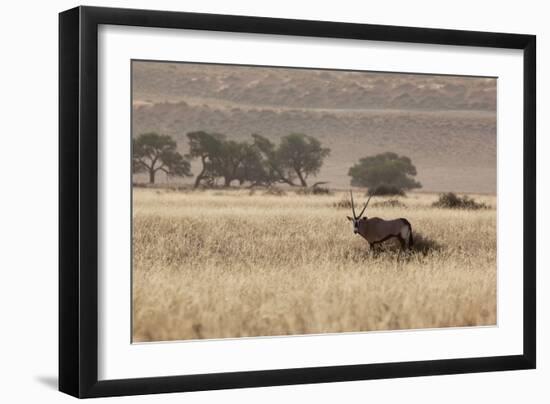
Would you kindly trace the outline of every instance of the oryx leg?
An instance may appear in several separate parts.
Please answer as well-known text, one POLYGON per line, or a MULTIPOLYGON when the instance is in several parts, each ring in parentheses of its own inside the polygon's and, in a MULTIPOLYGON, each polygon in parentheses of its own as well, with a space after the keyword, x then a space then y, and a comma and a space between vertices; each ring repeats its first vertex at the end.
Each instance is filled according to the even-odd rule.
POLYGON ((371 251, 373 255, 377 252, 376 251, 375 247, 376 243, 372 242, 374 243, 369 243, 370 248, 370 252, 371 251))
POLYGON ((401 246, 401 250, 404 251, 408 248, 407 243, 405 239, 404 239, 401 235, 397 237, 399 241, 401 246))

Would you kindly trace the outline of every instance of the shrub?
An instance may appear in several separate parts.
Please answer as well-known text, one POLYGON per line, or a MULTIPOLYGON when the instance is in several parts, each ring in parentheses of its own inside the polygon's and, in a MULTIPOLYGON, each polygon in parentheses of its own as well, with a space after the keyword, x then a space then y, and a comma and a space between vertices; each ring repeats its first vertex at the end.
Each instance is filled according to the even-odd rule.
POLYGON ((311 195, 313 192, 311 188, 303 187, 296 189, 295 193, 297 194, 295 195, 311 195))
POLYGON ((330 189, 325 187, 318 186, 314 186, 312 189, 312 193, 315 195, 330 195, 331 193, 330 189))
POLYGON ((333 203, 332 206, 339 209, 351 209, 352 207, 351 201, 348 199, 343 199, 339 201, 333 203))
POLYGON ((379 186, 371 188, 370 187, 367 193, 367 197, 374 194, 378 196, 393 196, 397 195, 400 196, 405 196, 405 192, 400 188, 396 186, 392 185, 379 185, 379 186))
POLYGON ((315 184, 311 187, 304 187, 300 188, 295 191, 297 195, 331 195, 332 193, 329 188, 324 187, 320 186, 327 183, 325 182, 320 182, 315 184))
POLYGON ((282 189, 274 186, 270 186, 272 187, 269 187, 265 190, 264 195, 281 196, 287 195, 286 194, 286 192, 282 189))
POLYGON ((390 200, 381 201, 373 203, 372 207, 387 208, 406 208, 406 205, 400 201, 396 199, 388 199, 390 200))
POLYGON ((461 197, 452 192, 444 193, 439 195, 439 199, 432 204, 432 206, 438 208, 461 209, 468 209, 472 210, 483 209, 487 209, 489 208, 486 204, 481 202, 477 202, 473 199, 465 195, 461 197))

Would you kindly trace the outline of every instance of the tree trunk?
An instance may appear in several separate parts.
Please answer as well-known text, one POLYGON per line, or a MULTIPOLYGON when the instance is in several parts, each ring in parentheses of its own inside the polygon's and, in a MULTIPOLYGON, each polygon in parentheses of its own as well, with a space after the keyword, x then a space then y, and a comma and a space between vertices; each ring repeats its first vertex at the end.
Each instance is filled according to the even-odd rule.
POLYGON ((302 186, 303 187, 307 187, 307 183, 306 183, 305 179, 302 174, 301 171, 296 169, 297 170, 295 170, 302 186))
POLYGON ((204 169, 196 178, 194 185, 194 188, 197 188, 200 184, 200 182, 203 178, 204 169))
POLYGON ((154 184, 155 180, 155 175, 156 173, 154 169, 150 169, 149 172, 149 182, 150 184, 154 184))
POLYGON ((285 177, 279 170, 275 170, 275 171, 279 178, 279 182, 285 183, 291 186, 297 186, 290 179, 285 177))
POLYGON ((196 188, 200 185, 200 181, 202 180, 206 169, 205 166, 205 157, 203 156, 201 156, 202 168, 201 172, 198 175, 196 179, 194 184, 194 188, 196 188))
POLYGON ((230 187, 230 186, 232 179, 229 177, 224 177, 224 187, 230 187))

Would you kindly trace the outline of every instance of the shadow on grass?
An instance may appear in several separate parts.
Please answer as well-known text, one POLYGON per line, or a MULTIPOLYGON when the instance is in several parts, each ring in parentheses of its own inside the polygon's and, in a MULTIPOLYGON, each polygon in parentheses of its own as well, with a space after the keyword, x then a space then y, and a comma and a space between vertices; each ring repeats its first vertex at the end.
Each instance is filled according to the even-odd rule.
POLYGON ((413 235, 414 241, 413 245, 410 250, 414 253, 418 253, 426 255, 432 252, 439 252, 443 250, 443 246, 439 243, 433 239, 427 237, 420 233, 414 233, 413 235))
POLYGON ((443 251, 444 247, 436 241, 419 233, 413 233, 414 243, 408 250, 402 250, 399 241, 396 239, 391 239, 372 248, 367 247, 367 243, 366 242, 364 248, 355 248, 352 253, 354 261, 363 261, 375 258, 376 259, 391 259, 395 258, 406 259, 421 256, 425 256, 443 251))

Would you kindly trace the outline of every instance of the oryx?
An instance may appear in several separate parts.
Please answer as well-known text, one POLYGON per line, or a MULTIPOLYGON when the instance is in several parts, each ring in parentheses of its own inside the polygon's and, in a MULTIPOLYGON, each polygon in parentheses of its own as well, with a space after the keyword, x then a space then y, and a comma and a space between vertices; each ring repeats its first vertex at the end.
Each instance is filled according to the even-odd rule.
POLYGON ((366 209, 370 200, 374 194, 370 195, 360 214, 356 216, 352 191, 350 189, 351 202, 353 217, 346 216, 353 224, 353 228, 354 234, 359 234, 368 241, 371 248, 374 248, 375 245, 394 237, 399 239, 402 249, 410 248, 413 244, 412 228, 410 223, 407 219, 402 218, 391 220, 386 220, 376 217, 373 218, 363 217, 362 216, 366 209))

